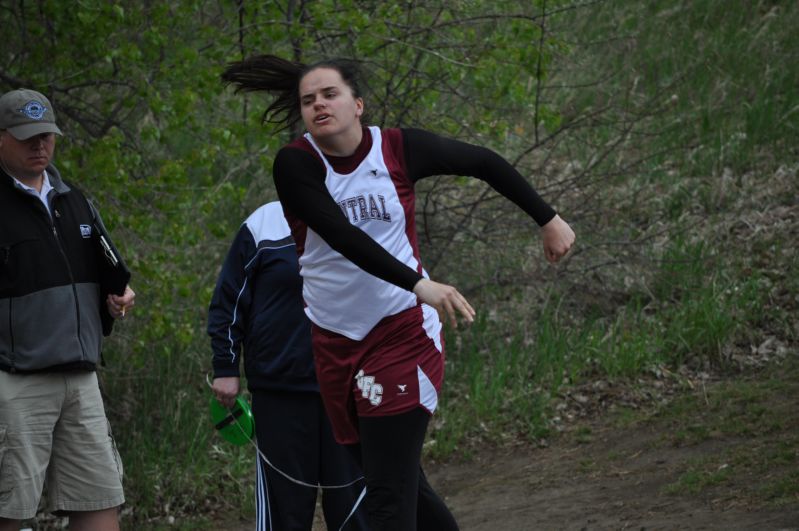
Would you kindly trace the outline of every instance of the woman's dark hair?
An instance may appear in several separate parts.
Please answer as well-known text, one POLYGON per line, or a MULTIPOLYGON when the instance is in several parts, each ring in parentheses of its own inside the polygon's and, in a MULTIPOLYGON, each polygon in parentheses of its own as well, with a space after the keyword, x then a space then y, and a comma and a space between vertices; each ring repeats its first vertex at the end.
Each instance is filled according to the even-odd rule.
POLYGON ((264 113, 262 121, 273 123, 284 123, 286 127, 291 127, 301 120, 299 89, 300 80, 308 73, 319 68, 329 68, 338 71, 344 82, 351 88, 354 98, 362 97, 360 85, 360 74, 358 64, 351 60, 338 58, 323 60, 309 65, 291 61, 272 55, 258 55, 236 62, 230 63, 220 77, 226 85, 232 84, 236 87, 235 93, 265 91, 275 96, 275 100, 271 103, 264 113))

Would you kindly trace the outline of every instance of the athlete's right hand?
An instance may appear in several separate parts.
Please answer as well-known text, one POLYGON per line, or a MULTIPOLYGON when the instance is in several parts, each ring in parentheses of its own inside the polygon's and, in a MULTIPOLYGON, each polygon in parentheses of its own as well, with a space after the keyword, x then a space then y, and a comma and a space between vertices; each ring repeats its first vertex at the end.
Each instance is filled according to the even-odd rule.
POLYGON ((459 314, 469 325, 474 321, 475 311, 466 299, 452 286, 439 283, 423 278, 417 282, 413 289, 413 293, 423 302, 433 307, 438 313, 439 317, 442 322, 448 320, 453 327, 457 328, 457 315, 459 314))
POLYGON ((226 408, 231 408, 234 404, 240 388, 240 377, 220 377, 213 379, 212 390, 218 401, 226 408))

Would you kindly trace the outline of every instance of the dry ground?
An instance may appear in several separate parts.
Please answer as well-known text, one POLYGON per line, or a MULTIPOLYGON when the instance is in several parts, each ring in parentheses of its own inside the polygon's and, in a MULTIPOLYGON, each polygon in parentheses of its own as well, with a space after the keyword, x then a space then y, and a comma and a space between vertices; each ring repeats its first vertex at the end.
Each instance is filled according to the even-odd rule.
POLYGON ((436 467, 430 472, 430 479, 443 495, 463 530, 481 531, 555 529, 799 529, 799 498, 783 507, 754 502, 740 496, 734 483, 697 494, 666 494, 667 486, 676 482, 683 470, 698 459, 715 456, 724 448, 734 447, 742 441, 731 438, 721 438, 686 447, 663 447, 659 443, 663 436, 656 426, 632 430, 600 429, 592 442, 558 444, 545 449, 520 447, 487 452, 472 462, 436 467))
MULTIPOLYGON (((521 444, 499 448, 471 449, 471 459, 425 464, 429 479, 448 504, 463 531, 560 530, 702 530, 799 530, 799 354, 795 348, 782 348, 782 359, 763 367, 712 379, 685 392, 655 399, 656 404, 640 404, 632 409, 610 407, 606 412, 580 416, 560 435, 545 446, 521 444)), ((242 531, 254 529, 252 522, 225 522, 214 529, 242 531)), ((318 519, 313 531, 326 529, 318 519)))

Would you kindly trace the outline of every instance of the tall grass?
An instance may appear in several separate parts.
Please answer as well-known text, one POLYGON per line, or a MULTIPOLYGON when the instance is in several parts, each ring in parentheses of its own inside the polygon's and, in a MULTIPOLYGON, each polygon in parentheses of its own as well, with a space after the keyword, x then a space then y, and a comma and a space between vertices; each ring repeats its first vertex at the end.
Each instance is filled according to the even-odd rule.
POLYGON ((724 347, 743 336, 763 318, 762 309, 767 292, 762 278, 717 266, 708 269, 707 264, 712 258, 704 245, 690 245, 679 241, 663 255, 663 266, 649 294, 618 310, 615 316, 577 320, 560 317, 551 307, 545 307, 532 328, 510 327, 510 332, 502 335, 484 318, 479 318, 472 327, 457 337, 450 330, 448 342, 457 346, 449 352, 447 379, 442 399, 442 420, 437 421, 428 448, 432 456, 441 457, 459 450, 473 437, 482 442, 520 436, 535 439, 547 436, 554 401, 565 386, 580 384, 593 379, 618 379, 631 378, 661 366, 680 367, 689 357, 719 365, 727 363, 724 347))
POLYGON ((236 447, 226 442, 215 433, 208 411, 211 394, 205 382, 205 374, 210 371, 210 354, 206 355, 208 345, 197 340, 195 347, 185 351, 151 353, 151 361, 158 364, 158 370, 141 371, 116 365, 123 360, 115 360, 109 370, 118 374, 107 379, 107 406, 112 417, 114 433, 125 468, 125 482, 128 501, 125 524, 139 529, 144 521, 150 529, 169 520, 170 515, 187 529, 197 528, 199 523, 191 521, 191 516, 206 513, 252 513, 255 451, 251 446, 236 447), (134 414, 143 411, 150 412, 145 416, 134 414))
POLYGON ((792 148, 799 137, 799 73, 794 65, 795 52, 799 47, 799 34, 793 30, 799 22, 799 4, 779 1, 661 0, 652 2, 605 2, 588 17, 577 19, 585 21, 582 31, 586 39, 597 41, 612 35, 625 43, 625 49, 616 48, 614 52, 596 55, 597 67, 621 72, 637 81, 630 101, 648 94, 661 94, 678 112, 669 114, 661 124, 661 131, 669 134, 659 140, 686 147, 680 166, 695 175, 719 175, 726 166, 738 172, 750 168, 766 150, 775 154, 792 148))

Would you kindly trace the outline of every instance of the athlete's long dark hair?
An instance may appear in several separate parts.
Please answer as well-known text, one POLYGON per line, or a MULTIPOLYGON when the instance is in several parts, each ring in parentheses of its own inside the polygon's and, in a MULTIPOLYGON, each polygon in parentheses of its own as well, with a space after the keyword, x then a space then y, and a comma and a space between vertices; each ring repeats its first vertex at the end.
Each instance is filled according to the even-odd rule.
POLYGON ((339 58, 323 60, 309 65, 284 59, 277 56, 267 54, 254 56, 237 62, 230 63, 220 77, 224 84, 234 84, 236 93, 265 91, 276 97, 266 110, 262 118, 263 122, 282 123, 287 127, 291 127, 301 120, 299 86, 301 79, 309 72, 318 68, 330 68, 338 71, 344 81, 351 89, 355 98, 362 97, 360 86, 360 74, 358 66, 354 61, 339 58))

